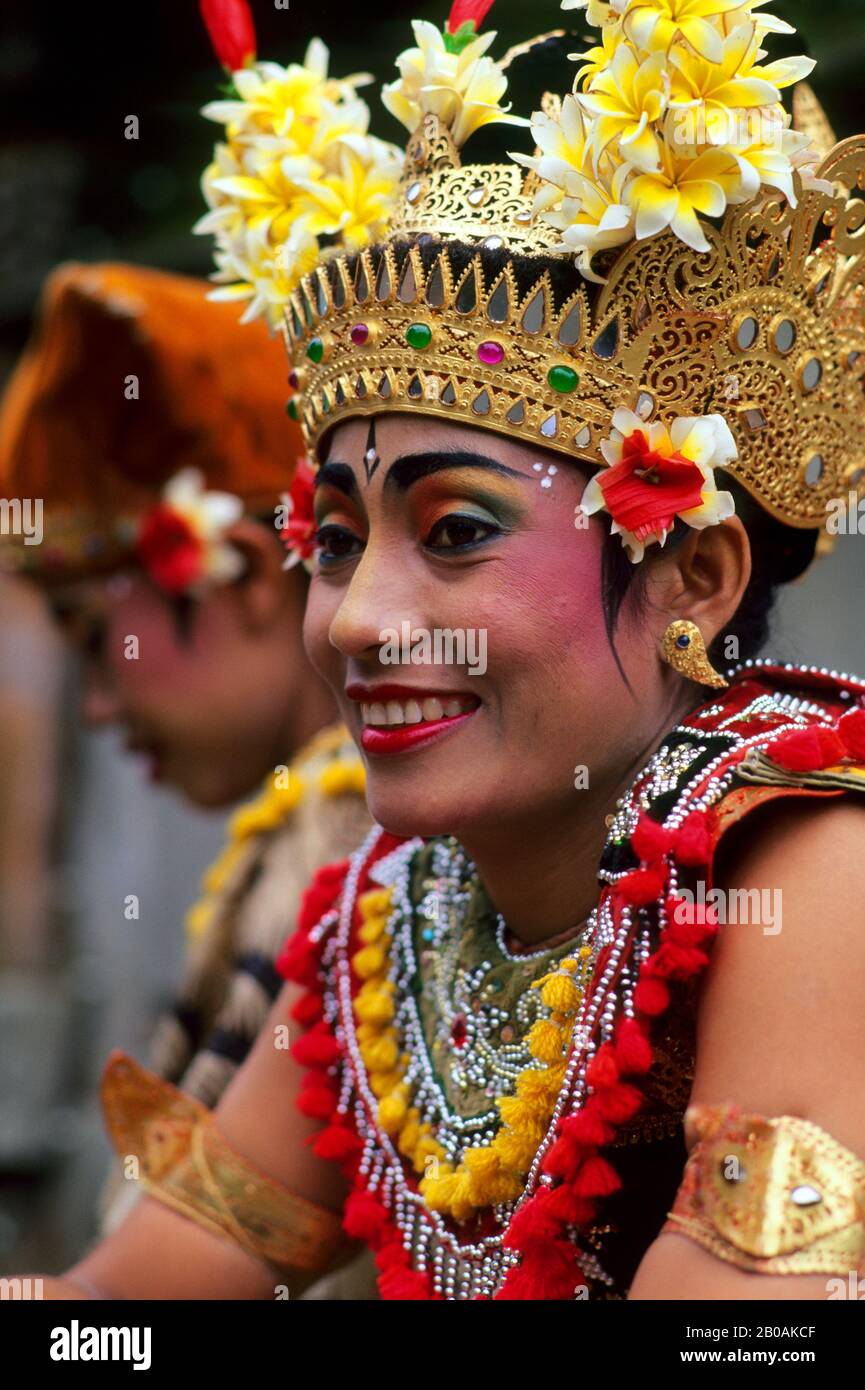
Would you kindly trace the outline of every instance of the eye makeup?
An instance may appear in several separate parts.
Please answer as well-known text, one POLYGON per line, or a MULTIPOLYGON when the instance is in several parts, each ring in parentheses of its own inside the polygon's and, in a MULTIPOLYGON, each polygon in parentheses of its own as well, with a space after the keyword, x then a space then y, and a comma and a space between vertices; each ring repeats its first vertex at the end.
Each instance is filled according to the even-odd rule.
POLYGON ((479 477, 475 474, 456 469, 443 473, 437 473, 415 485, 410 496, 417 527, 423 531, 450 512, 472 517, 481 522, 509 530, 518 526, 528 510, 529 503, 524 490, 519 483, 497 476, 479 477))

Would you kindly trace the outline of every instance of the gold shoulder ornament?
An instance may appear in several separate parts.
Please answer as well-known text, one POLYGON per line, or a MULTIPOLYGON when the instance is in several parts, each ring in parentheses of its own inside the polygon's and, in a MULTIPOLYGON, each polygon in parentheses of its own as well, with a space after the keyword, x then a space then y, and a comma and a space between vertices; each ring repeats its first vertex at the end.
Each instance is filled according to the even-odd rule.
POLYGON ((297 1195, 264 1174, 231 1147, 220 1131, 215 1113, 118 1050, 112 1053, 104 1070, 101 1089, 103 1109, 111 1141, 122 1162, 137 1159, 137 1177, 147 1194, 279 1271, 324 1271, 345 1239, 339 1216, 297 1195))
POLYGON ((737 1106, 690 1106, 685 1119, 699 1136, 686 1165, 683 1181, 663 1231, 684 1234, 715 1256, 749 1272, 771 1274, 845 1274, 865 1268, 865 1163, 814 1123, 791 1115, 773 1118, 741 1113, 737 1106))

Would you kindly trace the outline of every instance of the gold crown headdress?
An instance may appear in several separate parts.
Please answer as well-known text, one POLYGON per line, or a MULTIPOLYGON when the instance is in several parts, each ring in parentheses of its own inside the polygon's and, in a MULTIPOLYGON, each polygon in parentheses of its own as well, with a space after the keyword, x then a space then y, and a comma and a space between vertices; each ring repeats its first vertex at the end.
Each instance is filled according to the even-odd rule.
POLYGON ((619 505, 619 483, 670 484, 680 517, 701 526, 730 514, 732 498, 715 490, 712 466, 723 466, 778 520, 799 528, 821 528, 831 500, 865 488, 865 200, 865 136, 835 144, 812 93, 799 87, 796 129, 780 102, 780 90, 811 72, 808 58, 763 64, 765 34, 792 29, 759 8, 769 0, 563 0, 563 9, 587 8, 588 23, 601 25, 601 43, 584 54, 572 91, 561 100, 547 93, 530 124, 537 148, 504 164, 462 165, 458 148, 475 128, 494 120, 526 125, 500 105, 510 61, 540 40, 519 46, 497 64, 485 54, 496 35, 475 32, 493 0, 456 0, 444 31, 415 20, 416 47, 399 58, 400 79, 384 89, 384 103, 412 131, 404 160, 366 134, 368 113, 350 84, 328 84, 319 63, 321 121, 334 129, 349 107, 360 124, 302 161, 293 148, 278 162, 282 202, 276 201, 274 121, 261 134, 263 72, 239 74, 254 98, 210 114, 227 122, 229 139, 216 164, 244 169, 242 177, 209 172, 205 185, 215 208, 203 225, 220 235, 221 278, 235 282, 224 292, 283 315, 297 394, 290 404, 313 457, 326 431, 347 417, 405 410, 466 422, 600 465, 590 507, 607 506, 633 560, 672 527, 674 514, 619 505), (581 274, 563 300, 548 268, 532 267, 531 257, 577 266, 581 274))

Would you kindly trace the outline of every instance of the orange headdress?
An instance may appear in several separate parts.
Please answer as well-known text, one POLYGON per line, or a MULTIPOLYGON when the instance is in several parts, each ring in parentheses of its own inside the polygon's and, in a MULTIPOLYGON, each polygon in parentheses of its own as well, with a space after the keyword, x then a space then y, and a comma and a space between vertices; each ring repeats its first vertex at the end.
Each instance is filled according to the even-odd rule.
POLYGON ((232 306, 208 303, 206 282, 122 264, 71 265, 58 268, 47 281, 35 333, 10 383, 0 411, 0 493, 9 501, 4 517, 11 523, 15 503, 41 503, 44 533, 38 545, 12 533, 0 537, 3 562, 47 582, 107 572, 131 561, 149 520, 150 555, 160 548, 153 529, 162 509, 188 518, 203 511, 202 553, 216 538, 207 517, 270 513, 290 486, 303 444, 299 427, 286 416, 284 347, 260 324, 241 329, 232 306))

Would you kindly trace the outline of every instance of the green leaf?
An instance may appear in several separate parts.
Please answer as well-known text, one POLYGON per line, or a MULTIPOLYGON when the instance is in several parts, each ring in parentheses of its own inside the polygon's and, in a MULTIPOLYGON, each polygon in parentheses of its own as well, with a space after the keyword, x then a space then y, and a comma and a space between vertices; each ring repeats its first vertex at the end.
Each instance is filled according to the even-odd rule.
POLYGON ((452 54, 459 55, 477 35, 474 20, 465 20, 453 34, 445 30, 443 34, 446 51, 452 54))

